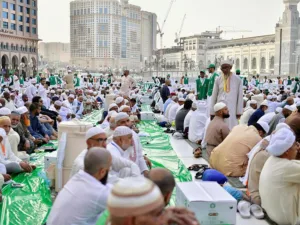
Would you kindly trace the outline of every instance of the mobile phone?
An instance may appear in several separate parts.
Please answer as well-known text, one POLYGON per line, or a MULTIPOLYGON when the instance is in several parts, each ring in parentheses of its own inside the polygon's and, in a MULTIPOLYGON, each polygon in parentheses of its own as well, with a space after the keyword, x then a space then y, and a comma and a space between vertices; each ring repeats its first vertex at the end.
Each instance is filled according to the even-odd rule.
POLYGON ((14 188, 22 188, 26 185, 19 183, 11 183, 11 187, 14 188))

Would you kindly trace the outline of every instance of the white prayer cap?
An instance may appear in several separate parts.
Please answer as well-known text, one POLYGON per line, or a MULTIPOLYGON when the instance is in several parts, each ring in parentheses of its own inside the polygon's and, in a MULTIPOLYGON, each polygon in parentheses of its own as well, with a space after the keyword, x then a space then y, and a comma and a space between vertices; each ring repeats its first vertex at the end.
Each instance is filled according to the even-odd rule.
POLYGON ((125 126, 120 126, 118 127, 114 130, 113 137, 117 137, 124 136, 132 134, 132 130, 129 128, 125 126))
POLYGON ((0 115, 2 116, 6 116, 11 114, 11 110, 5 107, 4 107, 0 109, 0 115))
POLYGON ((7 136, 5 130, 2 128, 0 128, 0 135, 3 139, 4 138, 7 136))
POLYGON ((65 91, 66 92, 70 92, 67 88, 65 91))
POLYGON ((283 109, 284 108, 278 107, 274 110, 278 113, 281 113, 283 109))
POLYGON ((286 152, 286 151, 292 147, 296 139, 295 135, 294 134, 290 129, 286 128, 281 128, 272 135, 271 136, 270 142, 267 148, 266 149, 271 155, 276 156, 280 156, 286 152))
POLYGON ((221 66, 227 64, 227 65, 231 65, 232 67, 233 63, 231 60, 222 60, 221 62, 221 66))
POLYGON ((36 79, 31 79, 31 83, 34 84, 38 83, 37 82, 36 79))
POLYGON ((19 107, 16 111, 22 115, 23 114, 28 112, 28 109, 24 106, 20 106, 22 107, 19 107))
POLYGON ((115 101, 117 105, 118 104, 119 104, 124 101, 124 98, 122 97, 117 97, 115 101))
POLYGON ((179 98, 176 96, 172 96, 172 100, 174 101, 179 98))
POLYGON ((261 106, 268 106, 268 104, 267 100, 264 100, 261 104, 261 106))
POLYGON ((126 99, 124 99, 124 104, 127 104, 129 101, 126 99))
POLYGON ((244 102, 245 101, 248 101, 248 98, 247 97, 243 97, 244 102))
POLYGON ((296 110, 296 107, 295 107, 292 105, 293 106, 287 105, 286 104, 284 108, 289 110, 293 112, 294 111, 296 110))
POLYGON ((68 73, 72 73, 72 70, 68 70, 68 73))
POLYGON ((92 93, 95 95, 97 95, 99 93, 95 91, 95 92, 92 93))
POLYGON ((258 121, 260 122, 256 122, 264 129, 265 133, 268 133, 270 129, 269 124, 263 121, 258 121))
POLYGON ((88 90, 89 93, 93 93, 93 90, 88 90))
POLYGON ((277 99, 277 95, 272 95, 272 99, 277 99))
POLYGON ((108 110, 109 110, 114 107, 118 107, 116 103, 111 103, 108 108, 108 110))
POLYGON ((297 101, 296 107, 300 107, 300 100, 298 103, 297 101))
POLYGON ((74 94, 71 94, 67 97, 69 98, 73 98, 74 99, 75 98, 74 94))
MULTIPOLYGON (((272 99, 272 95, 268 95, 267 98, 267 100, 271 100, 272 99)), ((277 98, 277 97, 276 96, 276 98, 277 98)))
POLYGON ((257 101, 256 100, 252 100, 251 99, 250 104, 257 104, 257 101))
POLYGON ((116 111, 112 110, 113 111, 109 111, 107 117, 115 117, 118 113, 116 111))
POLYGON ((192 108, 197 109, 197 103, 195 102, 192 103, 192 108))
POLYGON ((289 127, 290 126, 285 123, 278 123, 276 127, 275 132, 283 128, 292 129, 289 127))
POLYGON ((220 103, 216 103, 214 106, 214 112, 217 112, 222 109, 226 107, 226 104, 222 102, 218 102, 220 103))
POLYGON ((280 103, 282 96, 280 95, 278 96, 277 97, 277 101, 279 101, 280 103))
POLYGON ((185 99, 183 98, 179 98, 179 100, 177 101, 185 102, 185 99))
POLYGON ((107 205, 110 215, 120 218, 127 217, 133 217, 146 214, 164 206, 163 197, 158 187, 151 181, 141 176, 139 177, 130 177, 123 179, 114 185, 114 186, 108 197, 107 205))
POLYGON ((54 105, 58 106, 62 106, 64 104, 60 101, 58 100, 54 102, 54 105))
POLYGON ((50 93, 55 94, 55 90, 51 90, 50 93))
POLYGON ((130 110, 130 107, 126 105, 122 105, 119 109, 119 112, 122 112, 124 109, 129 108, 130 110))
POLYGON ((105 133, 105 131, 100 127, 94 127, 90 128, 87 132, 85 137, 87 141, 89 138, 90 140, 90 138, 99 134, 105 133))
POLYGON ((119 113, 115 116, 115 122, 117 123, 121 120, 127 118, 129 118, 129 115, 127 113, 121 112, 119 113))

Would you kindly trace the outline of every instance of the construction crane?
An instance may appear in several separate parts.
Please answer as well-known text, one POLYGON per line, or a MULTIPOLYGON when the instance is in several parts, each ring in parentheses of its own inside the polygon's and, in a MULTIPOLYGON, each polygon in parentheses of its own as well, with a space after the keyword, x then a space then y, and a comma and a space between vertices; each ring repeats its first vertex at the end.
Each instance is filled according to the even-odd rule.
POLYGON ((253 31, 250 30, 234 30, 236 29, 230 30, 221 30, 221 26, 219 26, 216 28, 216 32, 220 34, 225 33, 225 34, 228 33, 248 33, 253 31))
POLYGON ((157 34, 161 35, 160 36, 160 40, 161 54, 161 61, 163 57, 163 41, 164 29, 166 22, 168 18, 173 5, 176 0, 171 0, 167 13, 163 22, 161 26, 160 27, 159 23, 157 23, 158 31, 157 29, 157 34))
POLYGON ((186 14, 185 14, 182 21, 180 29, 175 35, 176 39, 175 40, 175 44, 176 42, 179 46, 180 42, 181 32, 182 32, 183 26, 186 19, 186 14))

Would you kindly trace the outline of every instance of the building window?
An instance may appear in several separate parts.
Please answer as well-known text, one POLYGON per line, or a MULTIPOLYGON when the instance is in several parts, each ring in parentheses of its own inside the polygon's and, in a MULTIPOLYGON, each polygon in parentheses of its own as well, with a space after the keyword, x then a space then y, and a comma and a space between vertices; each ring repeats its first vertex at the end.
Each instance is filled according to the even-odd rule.
POLYGON ((19 12, 23 12, 23 6, 18 6, 18 10, 19 12))
POLYGON ((16 20, 16 15, 15 14, 11 14, 11 20, 16 20))
POLYGON ((32 20, 32 24, 36 25, 37 20, 33 18, 32 20))
POLYGON ((23 33, 23 25, 19 25, 19 31, 22 31, 23 33))
POLYGON ((104 14, 108 14, 108 9, 106 8, 104 8, 104 14))
POLYGON ((29 6, 30 4, 30 0, 26 0, 26 2, 29 6))
POLYGON ((19 0, 20 3, 23 3, 23 0, 19 0))
POLYGON ((8 2, 4 1, 2 3, 2 8, 4 8, 8 9, 8 2))
POLYGON ((32 6, 34 7, 38 6, 36 4, 36 1, 34 0, 32 2, 32 6))
POLYGON ((16 30, 16 24, 12 23, 10 24, 11 26, 11 30, 16 30))
POLYGON ((8 19, 8 12, 2 12, 2 18, 4 19, 8 19))
POLYGON ((8 29, 8 22, 3 22, 3 27, 4 29, 8 29))
POLYGON ((18 20, 19 22, 23 22, 23 16, 18 16, 18 20))
POLYGON ((30 17, 26 17, 26 23, 28 23, 29 25, 30 21, 30 17))
POLYGON ((30 8, 26 8, 26 13, 29 14, 30 14, 30 8))
POLYGON ((13 3, 10 3, 10 10, 15 11, 16 7, 14 6, 17 6, 13 3))
POLYGON ((37 14, 36 10, 33 9, 32 12, 32 13, 35 17, 37 14))
POLYGON ((32 29, 32 33, 35 34, 37 33, 37 28, 33 27, 32 29))
POLYGON ((100 14, 104 13, 103 12, 103 8, 100 8, 99 11, 100 14))
POLYGON ((28 25, 26 28, 26 32, 29 33, 30 31, 30 27, 28 25))

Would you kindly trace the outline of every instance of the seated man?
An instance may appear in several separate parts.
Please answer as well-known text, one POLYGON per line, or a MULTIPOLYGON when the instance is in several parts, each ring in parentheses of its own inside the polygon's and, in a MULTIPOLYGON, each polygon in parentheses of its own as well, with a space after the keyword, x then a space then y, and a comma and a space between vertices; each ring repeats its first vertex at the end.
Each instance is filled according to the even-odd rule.
POLYGON ((84 158, 84 170, 81 170, 73 176, 59 193, 55 201, 48 218, 47 225, 85 224, 96 224, 97 219, 106 208, 107 199, 111 189, 106 184, 109 171, 112 159, 110 154, 107 150, 97 147, 89 150, 84 158))
POLYGON ((13 173, 18 173, 23 171, 28 172, 33 172, 31 171, 35 168, 34 166, 30 166, 28 163, 24 162, 19 158, 12 152, 10 144, 7 138, 7 134, 8 135, 11 128, 11 121, 9 117, 5 116, 1 117, 0 118, 0 141, 1 145, 0 146, 1 150, 0 155, 0 163, 5 165, 8 174, 13 173))
POLYGON ((257 101, 253 100, 250 101, 250 106, 246 107, 244 110, 243 115, 242 115, 240 120, 240 124, 245 124, 247 125, 250 118, 257 108, 257 101))
MULTIPOLYGON (((90 148, 95 147, 106 148, 106 139, 107 141, 106 135, 103 129, 99 127, 94 127, 90 129, 89 129, 86 134, 86 139, 87 149, 83 150, 77 157, 74 162, 70 176, 71 177, 75 175, 79 170, 83 169, 84 165, 84 158, 89 150, 90 148)), ((112 167, 110 172, 109 173, 108 183, 114 183, 119 180, 118 179, 119 177, 122 178, 129 176, 138 176, 141 174, 139 169, 137 165, 130 161, 114 155, 112 155, 112 167)))
POLYGON ((190 100, 188 100, 184 102, 184 107, 181 109, 179 111, 176 115, 175 120, 176 131, 180 132, 184 132, 184 120, 187 115, 189 112, 192 106, 193 102, 190 100))
POLYGON ((197 110, 194 112, 192 114, 189 126, 189 131, 188 138, 191 142, 201 144, 202 140, 204 139, 205 127, 207 119, 208 119, 206 111, 206 104, 202 103, 198 103, 197 110))
POLYGON ((185 135, 187 135, 188 138, 188 133, 190 121, 193 113, 194 112, 197 110, 197 105, 196 103, 192 103, 192 107, 191 109, 186 116, 184 120, 184 131, 185 135))
POLYGON ((215 115, 214 119, 210 122, 206 132, 205 142, 207 143, 207 147, 206 148, 208 156, 210 157, 212 151, 224 141, 230 132, 229 128, 227 124, 224 120, 225 119, 230 117, 228 107, 227 109, 227 105, 221 102, 216 104, 215 103, 214 109, 215 115))
POLYGON ((294 132, 296 135, 297 142, 300 142, 300 103, 299 101, 296 105, 297 109, 297 111, 293 112, 286 120, 286 124, 288 124, 294 132))
POLYGON ((39 115, 41 110, 41 106, 36 103, 32 103, 29 108, 30 116, 30 124, 28 127, 28 129, 31 135, 37 139, 39 139, 43 141, 44 143, 48 143, 50 139, 49 137, 43 128, 38 118, 38 114, 39 115))
POLYGON ((300 187, 300 161, 295 160, 297 155, 299 152, 299 143, 296 142, 296 138, 292 130, 286 128, 282 128, 271 136, 270 142, 267 150, 271 156, 269 157, 264 166, 261 173, 259 183, 259 191, 261 198, 262 206, 266 211, 271 220, 272 220, 278 224, 287 224, 294 225, 299 224, 300 218, 300 201, 299 197, 300 187))
POLYGON ((281 110, 283 111, 274 116, 270 123, 269 122, 270 129, 268 133, 268 135, 272 135, 270 134, 275 130, 276 126, 280 123, 284 123, 287 117, 288 118, 296 108, 295 108, 291 106, 287 105, 281 110))
POLYGON ((225 175, 225 176, 238 177, 244 176, 245 174, 248 163, 248 157, 247 155, 250 151, 265 135, 269 130, 268 124, 264 122, 260 122, 253 125, 254 126, 241 125, 235 126, 225 140, 212 151, 210 159, 210 163, 213 168, 219 171, 225 175))

